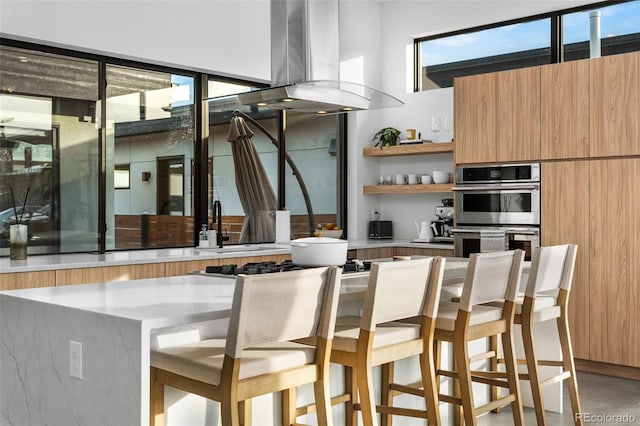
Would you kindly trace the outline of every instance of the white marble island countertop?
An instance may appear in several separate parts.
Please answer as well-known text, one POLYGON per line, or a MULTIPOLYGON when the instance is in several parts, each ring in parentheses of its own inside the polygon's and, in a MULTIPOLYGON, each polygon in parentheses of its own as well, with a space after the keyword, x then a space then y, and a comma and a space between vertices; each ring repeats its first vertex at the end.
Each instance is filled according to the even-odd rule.
POLYGON ((170 277, 67 286, 12 290, 0 292, 0 298, 12 298, 23 299, 61 307, 68 308, 140 322, 149 328, 155 328, 228 317, 232 300, 235 280, 227 278, 207 277, 192 275, 170 277))

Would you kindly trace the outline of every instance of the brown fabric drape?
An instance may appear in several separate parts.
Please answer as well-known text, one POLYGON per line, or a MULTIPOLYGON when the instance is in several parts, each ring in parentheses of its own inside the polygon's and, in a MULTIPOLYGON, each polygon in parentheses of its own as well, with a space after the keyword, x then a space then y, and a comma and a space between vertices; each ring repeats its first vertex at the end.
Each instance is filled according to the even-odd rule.
POLYGON ((275 212, 277 208, 276 197, 258 153, 251 139, 254 133, 248 126, 242 117, 233 117, 231 121, 227 139, 232 145, 232 154, 234 163, 236 186, 245 215, 239 243, 264 242, 273 242, 275 238, 275 212))

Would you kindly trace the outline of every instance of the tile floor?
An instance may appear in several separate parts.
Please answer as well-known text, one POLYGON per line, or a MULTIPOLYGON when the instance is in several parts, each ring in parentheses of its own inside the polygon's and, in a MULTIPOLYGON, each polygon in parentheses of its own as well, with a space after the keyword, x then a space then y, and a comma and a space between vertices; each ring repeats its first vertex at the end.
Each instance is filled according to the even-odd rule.
MULTIPOLYGON (((635 424, 640 425, 640 381, 624 379, 590 373, 578 372, 578 387, 583 413, 593 415, 588 422, 586 417, 584 424, 599 424, 614 425, 635 424), (611 416, 603 420, 599 417, 603 415, 611 416)), ((574 425, 569 397, 565 385, 563 414, 547 412, 547 421, 550 426, 574 425)), ((506 408, 499 414, 489 414, 482 416, 478 419, 478 426, 505 426, 514 424, 510 408, 506 408)), ((535 412, 530 408, 525 408, 525 423, 529 425, 536 425, 535 412)))

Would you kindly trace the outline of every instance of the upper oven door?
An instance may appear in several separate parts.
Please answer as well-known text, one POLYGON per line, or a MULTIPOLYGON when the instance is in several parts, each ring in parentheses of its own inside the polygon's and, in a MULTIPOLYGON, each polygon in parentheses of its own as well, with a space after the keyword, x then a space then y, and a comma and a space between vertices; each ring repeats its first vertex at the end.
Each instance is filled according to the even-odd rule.
POLYGON ((532 182, 540 182, 540 163, 529 163, 527 164, 507 164, 462 166, 456 167, 456 184, 499 183, 532 182))
POLYGON ((540 225, 540 183, 515 183, 513 184, 503 184, 467 185, 454 187, 455 209, 455 218, 458 225, 474 224, 503 225, 540 225))

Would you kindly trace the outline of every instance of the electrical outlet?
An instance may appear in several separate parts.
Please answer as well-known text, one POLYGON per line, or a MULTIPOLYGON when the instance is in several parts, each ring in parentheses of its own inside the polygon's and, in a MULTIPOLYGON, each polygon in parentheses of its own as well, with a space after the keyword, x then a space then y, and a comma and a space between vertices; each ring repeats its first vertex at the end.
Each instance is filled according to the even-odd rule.
POLYGON ((69 372, 70 376, 82 380, 83 372, 83 364, 82 347, 82 343, 71 340, 69 342, 69 372))
POLYGON ((371 220, 375 220, 379 219, 379 214, 380 216, 379 210, 375 208, 374 207, 371 211, 371 220))

